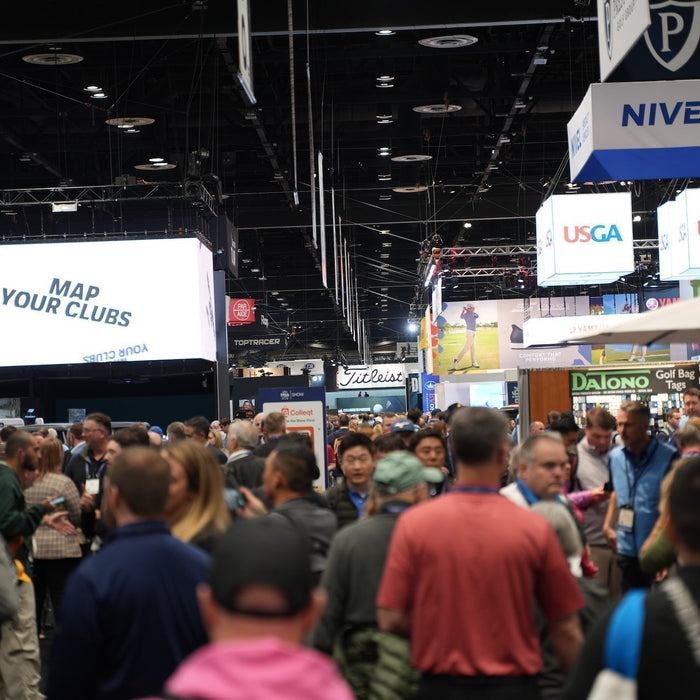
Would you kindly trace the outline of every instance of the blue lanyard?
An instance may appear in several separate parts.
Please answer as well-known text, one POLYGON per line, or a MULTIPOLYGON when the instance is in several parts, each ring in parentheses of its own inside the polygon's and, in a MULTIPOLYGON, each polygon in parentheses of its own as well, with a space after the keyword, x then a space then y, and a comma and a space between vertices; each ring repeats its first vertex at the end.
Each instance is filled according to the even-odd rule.
POLYGON ((93 478, 100 478, 105 470, 106 465, 103 461, 94 477, 90 477, 90 467, 91 465, 86 462, 85 467, 85 471, 86 479, 93 478))
POLYGON ((455 485, 450 487, 448 493, 461 493, 484 494, 498 494, 500 489, 496 486, 492 486, 472 484, 463 484, 461 485, 455 485))
POLYGON ((628 486, 628 505, 634 506, 636 499, 636 491, 638 483, 642 476, 649 466, 652 459, 658 447, 658 442, 652 438, 645 449, 645 453, 635 465, 634 460, 629 459, 630 454, 626 448, 622 449, 625 459, 625 475, 628 486), (630 465, 633 477, 632 483, 630 482, 630 465))

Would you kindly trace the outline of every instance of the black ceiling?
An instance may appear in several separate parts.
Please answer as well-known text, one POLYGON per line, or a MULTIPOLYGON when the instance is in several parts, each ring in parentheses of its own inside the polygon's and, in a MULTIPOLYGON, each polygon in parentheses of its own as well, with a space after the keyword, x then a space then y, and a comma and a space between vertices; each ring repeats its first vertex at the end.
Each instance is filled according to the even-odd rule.
MULTIPOLYGON (((212 191, 221 183, 221 208, 240 230, 241 275, 226 282, 229 294, 254 296, 274 327, 292 333, 289 354, 308 356, 356 349, 337 304, 322 287, 318 253, 312 244, 309 141, 324 154, 324 185, 335 190, 335 204, 358 280, 358 301, 374 353, 409 338, 406 319, 420 312, 423 294, 421 255, 440 242, 446 246, 486 246, 481 255, 452 258, 452 267, 481 273, 454 278, 446 293, 464 298, 538 293, 531 283, 521 287, 508 277, 533 264, 534 215, 546 193, 564 191, 568 177, 566 123, 589 85, 598 79, 596 25, 588 1, 471 3, 463 1, 292 2, 295 105, 290 99, 289 5, 282 0, 251 1, 252 54, 255 106, 248 105, 235 78, 237 55, 235 1, 102 3, 33 2, 17 5, 4 17, 0 46, 0 185, 4 215, 0 217, 0 235, 5 240, 20 237, 89 236, 121 232, 199 230, 208 235, 213 225, 208 207, 194 206, 183 185, 202 175, 212 191), (479 41, 463 48, 430 48, 417 43, 422 39, 459 34, 473 35, 479 41), (122 116, 154 119, 131 134, 104 121, 122 116), (133 168, 157 155, 178 166, 170 171, 141 171, 133 168), (48 203, 63 198, 82 202, 76 213, 52 213, 48 203), (378 154, 384 146, 394 155, 430 156, 430 160, 402 163, 378 154), (395 186, 427 186, 419 193, 394 193, 395 186), (42 66, 23 61, 23 56, 47 54, 42 66), (97 100, 84 87, 100 86, 108 97, 97 100), (440 105, 433 114, 416 113, 414 106, 440 105), (379 76, 393 76, 390 88, 377 87, 379 76), (64 54, 82 56, 80 63, 64 62, 64 54), (396 32, 388 37, 375 33, 388 27, 396 32)), ((633 184, 635 212, 652 212, 672 185, 665 183, 633 184)), ((656 224, 645 218, 634 231, 637 238, 653 238, 656 224)))

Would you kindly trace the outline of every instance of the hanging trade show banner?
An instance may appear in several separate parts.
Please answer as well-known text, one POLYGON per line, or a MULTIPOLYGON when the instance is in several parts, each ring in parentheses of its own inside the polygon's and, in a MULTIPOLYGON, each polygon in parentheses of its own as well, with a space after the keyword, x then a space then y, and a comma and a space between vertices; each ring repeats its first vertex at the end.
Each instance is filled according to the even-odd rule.
POLYGON ((296 387, 285 388, 263 389, 258 390, 258 410, 268 414, 272 412, 279 412, 285 416, 287 433, 302 433, 308 435, 312 443, 312 447, 320 472, 320 478, 313 483, 324 488, 327 486, 326 477, 327 472, 326 465, 325 408, 325 389, 317 387, 304 388, 296 387))
POLYGON ((700 154, 700 80, 671 80, 667 81, 594 84, 590 86, 581 104, 567 125, 571 181, 576 182, 619 180, 637 180, 692 177, 699 175, 698 158, 700 154))
POLYGON ((554 195, 545 201, 536 214, 537 260, 537 281, 540 286, 559 286, 575 284, 610 283, 634 271, 631 194, 625 193, 596 194, 554 195))
MULTIPOLYGON (((491 301, 451 302, 443 303, 443 310, 437 320, 438 334, 438 354, 434 372, 443 375, 480 373, 489 370, 519 367, 557 367, 590 364, 590 346, 570 346, 562 345, 544 348, 524 348, 523 326, 524 316, 524 300, 519 299, 491 301)), ((577 302, 563 305, 569 314, 588 313, 588 297, 578 297, 577 302)), ((541 311, 546 313, 547 304, 541 311)), ((538 313, 533 307, 531 314, 538 313)))
POLYGON ((371 365, 370 366, 360 365, 338 368, 337 379, 339 390, 353 390, 375 388, 405 387, 405 376, 404 365, 399 363, 371 365))
POLYGON ((582 396, 596 394, 656 394, 677 392, 681 393, 688 388, 698 386, 698 363, 687 363, 658 367, 651 366, 609 369, 591 368, 582 368, 570 371, 570 391, 572 396, 582 396))
POLYGON ((226 297, 227 305, 227 326, 238 326, 255 323, 256 322, 255 309, 255 300, 251 298, 234 298, 226 297))
POLYGON ((680 80, 700 78, 700 3, 696 0, 661 0, 649 4, 651 23, 644 35, 644 39, 637 42, 624 60, 618 66, 610 76, 609 81, 668 80, 680 80))
POLYGON ((659 241, 659 272, 661 281, 674 281, 700 278, 700 189, 684 190, 672 201, 668 202, 657 209, 657 222, 659 241))
POLYGON ((0 349, 0 367, 199 358, 214 361, 216 357, 212 252, 196 238, 180 238, 2 245, 2 276, 0 302, 0 323, 5 341, 0 349))
POLYGON ((597 0, 598 16, 598 34, 601 80, 604 81, 637 42, 651 23, 649 4, 648 0, 597 0))
POLYGON ((427 412, 431 411, 437 407, 436 398, 436 387, 439 382, 439 375, 421 373, 421 382, 422 408, 423 412, 427 412))

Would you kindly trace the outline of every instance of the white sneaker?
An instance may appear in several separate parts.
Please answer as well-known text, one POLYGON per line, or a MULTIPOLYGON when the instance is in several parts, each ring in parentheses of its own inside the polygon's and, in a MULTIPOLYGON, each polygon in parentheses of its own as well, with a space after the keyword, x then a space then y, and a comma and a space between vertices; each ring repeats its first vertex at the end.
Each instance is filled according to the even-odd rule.
POLYGON ((455 359, 453 359, 452 368, 454 372, 457 368, 457 360, 455 359))
POLYGON ((472 365, 473 368, 480 368, 480 365, 476 362, 475 361, 472 365))
POLYGON ((646 356, 641 356, 637 358, 636 357, 637 361, 644 362, 646 361, 646 356))
POLYGON ((628 362, 630 362, 634 361, 635 357, 636 356, 632 355, 628 358, 628 362))

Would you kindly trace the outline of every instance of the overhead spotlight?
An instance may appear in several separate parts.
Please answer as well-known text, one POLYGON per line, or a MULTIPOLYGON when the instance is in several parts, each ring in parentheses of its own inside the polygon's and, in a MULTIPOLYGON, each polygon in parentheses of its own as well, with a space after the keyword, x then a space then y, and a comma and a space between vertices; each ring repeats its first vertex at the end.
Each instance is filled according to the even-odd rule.
POLYGON ((472 227, 472 223, 467 221, 463 223, 463 228, 468 229, 472 227))
POLYGON ((55 202, 51 204, 52 210, 53 213, 68 212, 76 212, 78 208, 78 201, 72 201, 70 202, 55 202))
POLYGON ((642 218, 641 215, 637 215, 633 216, 633 221, 634 223, 638 223, 641 222, 642 218))
POLYGON ((410 332, 416 332, 418 329, 418 327, 414 320, 409 320, 407 327, 410 332))
POLYGON ((391 36, 396 34, 397 33, 393 30, 389 29, 382 29, 375 32, 376 36, 391 36))

